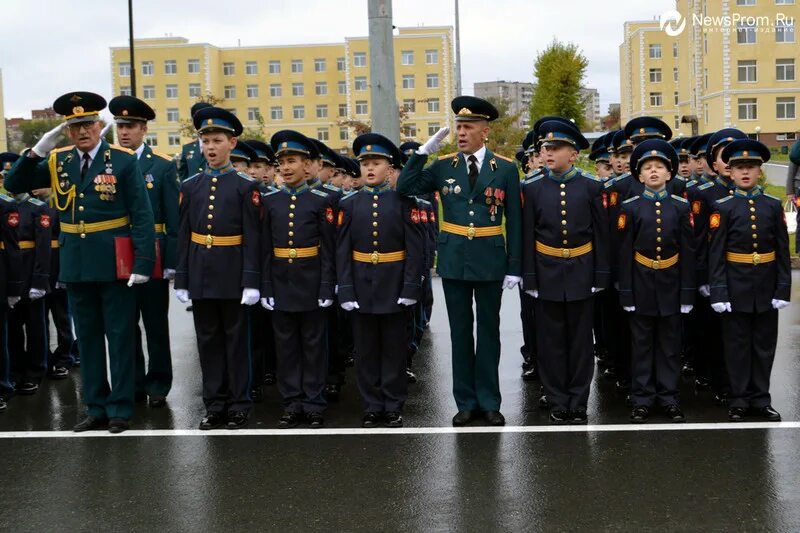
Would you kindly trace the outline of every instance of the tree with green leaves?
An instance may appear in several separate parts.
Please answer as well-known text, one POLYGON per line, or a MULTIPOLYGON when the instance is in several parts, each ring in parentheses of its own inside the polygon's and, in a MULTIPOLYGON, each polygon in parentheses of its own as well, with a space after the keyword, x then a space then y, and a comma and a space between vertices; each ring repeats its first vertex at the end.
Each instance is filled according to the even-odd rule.
POLYGON ((561 116, 573 120, 580 129, 584 124, 585 102, 581 92, 582 82, 589 62, 577 46, 571 43, 566 44, 559 42, 556 38, 546 49, 539 53, 535 62, 534 75, 537 81, 533 93, 530 110, 531 124, 535 123, 541 116, 552 115, 561 116))

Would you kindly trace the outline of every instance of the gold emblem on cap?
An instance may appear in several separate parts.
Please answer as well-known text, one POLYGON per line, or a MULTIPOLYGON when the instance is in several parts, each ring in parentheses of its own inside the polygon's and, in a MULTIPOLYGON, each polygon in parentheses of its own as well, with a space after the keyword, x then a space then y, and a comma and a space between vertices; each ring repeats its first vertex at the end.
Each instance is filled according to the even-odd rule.
POLYGON ((746 150, 742 152, 744 157, 748 157, 749 156, 749 152, 750 151, 746 150))
POLYGON ((645 132, 645 128, 640 128, 639 132, 640 134, 644 134, 645 132))
POLYGON ((78 102, 82 100, 82 97, 76 94, 70 98, 70 101, 74 103, 78 102))
POLYGON ((127 109, 123 109, 122 112, 122 116, 128 116, 129 113, 127 109))
POLYGON ((372 151, 372 145, 366 145, 365 150, 368 151, 372 151))
POLYGON ((213 124, 213 119, 209 118, 207 121, 208 126, 213 124))
POLYGON ((550 132, 547 135, 548 140, 553 138, 553 134, 554 133, 550 132))
POLYGON ((652 150, 651 153, 652 156, 657 156, 658 154, 657 150, 652 150))
POLYGON ((81 106, 75 106, 77 107, 73 107, 72 112, 76 115, 84 112, 84 108, 81 106))
POLYGON ((286 148, 288 147, 288 143, 287 142, 283 142, 281 145, 282 148, 286 148))
POLYGON ((468 108, 464 107, 459 110, 458 115, 469 115, 473 114, 471 110, 468 108))

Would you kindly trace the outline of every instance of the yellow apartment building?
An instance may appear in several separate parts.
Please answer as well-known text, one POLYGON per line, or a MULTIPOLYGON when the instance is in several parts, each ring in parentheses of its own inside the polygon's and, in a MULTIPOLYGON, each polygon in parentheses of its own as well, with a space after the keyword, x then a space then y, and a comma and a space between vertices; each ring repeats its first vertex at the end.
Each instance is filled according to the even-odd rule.
MULTIPOLYGON (((370 77, 368 37, 347 38, 342 43, 224 48, 205 43, 192 43, 181 37, 135 39, 137 96, 148 102, 156 112, 156 119, 150 123, 147 142, 162 152, 175 153, 190 139, 181 135, 179 121, 188 119, 191 105, 209 93, 224 100, 216 104, 235 113, 246 127, 258 127, 258 114, 265 122, 264 135, 268 138, 277 130, 291 128, 322 141, 337 150, 349 149, 354 137, 352 123, 370 121, 370 77)), ((405 111, 401 137, 422 141, 442 126, 453 126, 449 104, 455 92, 453 49, 453 31, 451 27, 398 28, 394 37, 395 71, 398 104, 405 111)), ((128 47, 111 47, 112 90, 114 94, 131 94, 130 57, 128 47)))
POLYGON ((623 122, 642 115, 657 116, 672 126, 676 134, 691 135, 694 123, 700 133, 727 127, 736 127, 774 147, 792 145, 800 128, 798 106, 800 95, 800 79, 797 72, 800 55, 797 27, 800 23, 800 7, 796 0, 676 0, 675 10, 680 16, 662 30, 662 20, 625 22, 624 41, 620 47, 621 117, 623 122))

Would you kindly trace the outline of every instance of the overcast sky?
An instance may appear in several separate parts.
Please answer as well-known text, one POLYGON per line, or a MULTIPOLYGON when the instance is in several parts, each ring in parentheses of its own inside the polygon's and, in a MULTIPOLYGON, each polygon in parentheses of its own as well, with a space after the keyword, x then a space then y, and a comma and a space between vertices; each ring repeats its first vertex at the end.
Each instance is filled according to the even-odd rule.
MULTIPOLYGON (((674 7, 675 0, 612 0, 604 2, 593 0, 460 0, 462 72, 464 92, 471 95, 473 82, 494 80, 531 81, 534 57, 555 38, 577 44, 590 61, 585 84, 600 91, 601 113, 606 114, 609 102, 619 102, 619 77, 618 52, 625 20, 649 20, 674 7)), ((5 117, 30 117, 30 109, 48 107, 56 97, 71 90, 88 90, 110 97, 110 46, 126 46, 128 33, 127 0, 0 0, 3 30, 0 34, 0 68, 3 74, 5 117)), ((158 37, 170 34, 219 46, 297 44, 343 41, 345 37, 368 35, 367 0, 134 0, 134 24, 136 37, 158 37)), ((454 25, 454 0, 393 0, 394 26, 454 25)))

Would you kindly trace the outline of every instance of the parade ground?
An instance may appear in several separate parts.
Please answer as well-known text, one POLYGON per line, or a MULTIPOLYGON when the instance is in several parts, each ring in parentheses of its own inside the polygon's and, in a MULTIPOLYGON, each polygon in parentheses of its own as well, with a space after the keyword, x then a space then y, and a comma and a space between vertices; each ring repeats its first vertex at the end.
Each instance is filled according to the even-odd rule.
POLYGON ((3 480, 0 531, 578 531, 734 531, 796 531, 800 529, 800 361, 800 305, 780 312, 780 336, 772 378, 773 406, 782 414, 784 422, 729 424, 726 409, 715 405, 710 391, 696 392, 688 379, 682 384, 681 397, 688 424, 663 424, 657 414, 645 426, 628 423, 629 410, 611 382, 597 376, 589 403, 589 426, 549 426, 546 411, 538 409, 539 383, 520 380, 519 296, 515 290, 504 293, 501 328, 503 347, 500 369, 506 427, 451 428, 450 420, 456 410, 451 396, 450 343, 441 285, 436 278, 434 317, 415 365, 420 381, 412 386, 403 429, 360 429, 360 401, 351 368, 341 401, 328 407, 324 430, 278 430, 279 396, 275 387, 266 387, 265 401, 255 407, 247 430, 202 432, 196 429, 204 411, 200 395, 201 380, 191 314, 173 299, 170 311, 175 378, 166 408, 154 409, 139 404, 131 430, 115 437, 104 431, 75 434, 69 430, 83 415, 79 399, 80 381, 76 371, 65 381, 46 381, 36 396, 14 398, 0 418, 0 474, 3 480))

